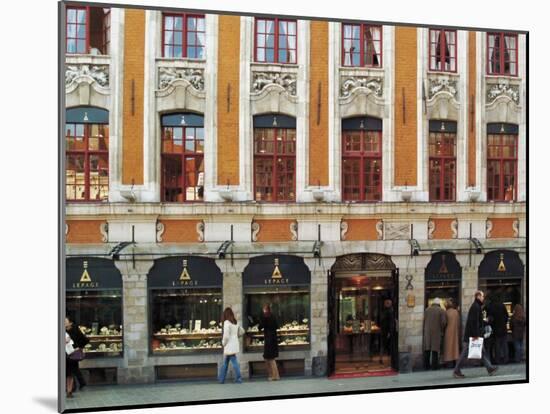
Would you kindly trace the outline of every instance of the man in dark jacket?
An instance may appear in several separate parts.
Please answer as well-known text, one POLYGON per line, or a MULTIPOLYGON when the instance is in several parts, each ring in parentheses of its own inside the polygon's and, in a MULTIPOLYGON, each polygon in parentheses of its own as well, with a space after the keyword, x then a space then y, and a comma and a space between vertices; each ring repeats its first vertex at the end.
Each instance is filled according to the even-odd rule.
MULTIPOLYGON (((65 320, 65 327, 67 332, 71 338, 74 344, 75 349, 79 348, 83 350, 85 346, 89 343, 89 339, 83 334, 78 326, 74 324, 71 318, 67 317, 65 320)), ((79 384, 79 389, 83 388, 87 385, 81 372, 78 365, 78 361, 71 361, 75 366, 74 371, 76 378, 79 384)))
MULTIPOLYGON (((464 343, 463 350, 457 362, 452 375, 456 378, 464 378, 464 376, 460 370, 460 368, 464 360, 468 357, 469 347, 469 342, 470 338, 478 339, 479 337, 483 337, 484 330, 483 321, 482 308, 484 297, 484 293, 481 291, 476 291, 474 297, 475 299, 469 310, 463 339, 464 343)), ((487 370, 489 375, 493 375, 497 372, 497 367, 492 366, 487 356, 483 347, 482 348, 482 361, 487 370)))
POLYGON ((493 303, 488 306, 487 313, 494 337, 495 345, 495 363, 500 364, 507 363, 508 357, 507 331, 508 313, 506 307, 502 302, 500 295, 497 295, 493 303))
POLYGON ((393 305, 392 300, 388 298, 384 300, 384 307, 381 313, 380 318, 381 337, 380 342, 380 363, 384 363, 382 358, 384 354, 390 354, 390 360, 394 349, 394 339, 396 328, 396 322, 394 314, 393 305))

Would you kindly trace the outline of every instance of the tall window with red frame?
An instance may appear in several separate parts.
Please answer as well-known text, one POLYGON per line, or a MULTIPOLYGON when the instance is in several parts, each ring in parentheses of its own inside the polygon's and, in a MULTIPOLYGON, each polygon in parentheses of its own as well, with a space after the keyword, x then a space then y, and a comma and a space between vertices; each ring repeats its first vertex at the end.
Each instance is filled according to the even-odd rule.
POLYGON ((488 201, 513 201, 516 199, 517 187, 517 164, 518 126, 513 124, 487 124, 487 197, 488 201))
POLYGON ((98 108, 86 107, 68 109, 66 115, 66 197, 67 201, 100 201, 108 199, 109 176, 109 142, 108 111, 98 108))
POLYGON ((66 12, 66 53, 71 54, 85 54, 104 55, 109 53, 110 37, 110 9, 98 7, 67 7, 66 12))
POLYGON ((296 123, 295 118, 283 115, 263 115, 254 117, 254 149, 255 197, 256 201, 269 201, 284 202, 295 201, 296 131, 296 123))
POLYGON ((205 19, 205 15, 192 15, 191 14, 163 14, 163 56, 170 58, 180 58, 205 59, 205 44, 206 38, 205 19))
POLYGON ((491 75, 501 75, 518 76, 518 38, 517 34, 501 33, 487 33, 487 73, 491 75))
POLYGON ((342 173, 343 177, 342 195, 344 201, 382 201, 382 120, 368 117, 357 117, 342 120, 342 137, 343 141, 342 152, 342 173))
POLYGON ((255 21, 255 61, 258 62, 293 64, 297 63, 297 20, 256 18, 255 21))
POLYGON ((365 24, 352 24, 344 23, 342 26, 342 63, 344 66, 365 67, 382 67, 382 26, 378 26, 365 24))
POLYGON ((456 30, 434 29, 429 29, 430 70, 435 71, 456 72, 457 41, 456 30))
POLYGON ((162 167, 162 200, 166 202, 190 202, 203 200, 204 184, 204 121, 202 115, 187 113, 166 114, 161 118, 162 136, 162 167))
POLYGON ((429 121, 429 195, 430 201, 455 201, 456 197, 456 136, 457 126, 456 122, 446 121, 429 121))

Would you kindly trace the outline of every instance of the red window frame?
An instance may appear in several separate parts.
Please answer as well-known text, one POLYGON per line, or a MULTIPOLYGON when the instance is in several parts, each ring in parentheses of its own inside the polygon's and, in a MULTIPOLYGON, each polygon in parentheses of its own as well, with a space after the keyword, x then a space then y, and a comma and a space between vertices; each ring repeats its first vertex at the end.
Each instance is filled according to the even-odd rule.
POLYGON ((205 59, 206 41, 206 24, 205 15, 198 14, 178 13, 163 13, 162 24, 162 56, 168 58, 179 59, 183 58, 200 60, 205 59), (166 27, 166 19, 169 18, 182 18, 182 23, 181 30, 175 30, 175 20, 172 24, 172 29, 168 30, 166 27), (195 30, 188 30, 188 19, 193 19, 202 19, 204 30, 197 30, 197 24, 195 24, 195 30), (188 48, 192 47, 195 51, 202 49, 202 57, 190 56, 188 48), (182 43, 174 43, 174 33, 181 33, 182 43), (197 40, 199 32, 204 35, 204 45, 198 45, 197 40), (182 48, 181 56, 175 56, 173 51, 175 46, 182 48), (166 43, 166 32, 172 32, 172 43, 166 43), (194 33, 194 39, 195 43, 189 43, 188 37, 190 33, 194 33), (166 46, 172 47, 172 53, 166 53, 166 46))
POLYGON ((163 202, 202 202, 204 198, 204 127, 182 125, 181 127, 177 126, 162 126, 161 172, 161 193, 163 202), (168 186, 168 182, 166 177, 169 160, 175 161, 175 163, 179 164, 181 175, 176 178, 177 184, 168 186), (197 175, 197 181, 196 185, 190 185, 187 181, 187 176, 189 172, 197 175), (176 143, 174 131, 176 129, 181 131, 181 145, 176 143), (187 194, 188 188, 195 187, 194 199, 188 199, 187 194), (174 200, 167 196, 167 190, 173 191, 176 196, 174 200), (202 138, 198 138, 197 130, 202 130, 202 138), (202 172, 202 185, 199 185, 199 177, 202 172), (193 130, 193 134, 188 136, 189 130, 193 130), (192 168, 193 163, 200 168, 192 168), (188 139, 191 135, 194 139, 188 139), (188 148, 192 145, 192 149, 188 148))
POLYGON ((375 202, 382 200, 382 130, 362 130, 343 130, 342 137, 342 197, 343 201, 375 202), (350 165, 355 164, 355 171, 348 172, 346 165, 350 165), (346 175, 349 181, 354 181, 357 185, 346 185, 346 175), (358 197, 351 196, 348 194, 353 193, 353 189, 357 191, 358 197), (374 184, 377 176, 378 183, 374 184), (355 177, 358 173, 359 178, 355 177))
POLYGON ((518 134, 488 134, 487 139, 487 201, 516 201, 517 195, 518 138, 518 134), (511 178, 514 184, 508 184, 511 178))
POLYGON ((437 132, 431 131, 429 135, 429 200, 432 202, 451 202, 456 200, 456 175, 457 171, 456 156, 456 132, 437 132), (445 187, 450 187, 447 198, 445 195, 445 187), (452 173, 447 170, 448 165, 452 165, 452 173), (436 193, 436 188, 439 188, 439 198, 436 193), (439 167, 439 171, 434 170, 437 164, 439 167), (448 184, 446 186, 446 179, 448 184))
POLYGON ((348 67, 373 67, 382 68, 383 56, 383 30, 381 25, 343 23, 341 26, 342 34, 341 39, 342 61, 342 65, 348 67), (349 52, 345 50, 345 44, 346 40, 359 41, 360 48, 358 52, 353 52, 350 57, 350 63, 346 65, 346 58, 349 52), (364 35, 371 29, 377 29, 379 35, 379 39, 371 39, 373 50, 369 50, 370 47, 364 35), (346 27, 352 27, 352 37, 346 37, 346 27), (379 64, 369 63, 369 55, 373 61, 372 57, 376 55, 379 64), (357 54, 359 55, 359 64, 353 64, 353 55, 357 54), (359 27, 359 38, 353 36, 353 28, 356 28, 359 27), (379 53, 376 53, 376 49, 374 45, 377 41, 379 44, 379 53))
POLYGON ((486 56, 487 74, 490 75, 500 75, 518 77, 518 35, 513 33, 499 32, 487 32, 486 56), (515 47, 511 48, 507 47, 506 38, 514 38, 515 47), (494 47, 490 47, 490 41, 491 37, 495 38, 495 43, 498 38, 498 48, 494 47), (498 55, 495 60, 495 49, 498 50, 498 55), (498 69, 493 68, 498 63, 498 69), (506 65, 508 65, 508 71, 506 71, 506 65), (508 55, 508 61, 506 58, 508 55))
POLYGON ((296 129, 292 128, 262 128, 256 127, 254 130, 254 193, 256 201, 279 202, 294 202, 296 199, 296 129), (271 161, 271 177, 263 178, 262 174, 269 175, 269 170, 266 172, 261 170, 262 164, 268 167, 271 161), (287 189, 281 194, 279 194, 281 188, 287 189), (268 189, 271 189, 271 197, 268 196, 268 189), (282 181, 285 185, 281 186, 282 181))
POLYGON ((65 50, 67 54, 85 54, 89 53, 90 49, 90 26, 89 22, 90 14, 90 7, 79 7, 71 6, 66 8, 66 48, 65 50), (68 50, 69 40, 75 40, 76 44, 75 46, 76 52, 69 52, 68 50), (78 37, 78 28, 83 25, 84 23, 85 29, 85 38, 78 37), (85 21, 83 24, 78 22, 78 12, 85 12, 85 21), (78 46, 78 41, 83 39, 85 40, 85 51, 79 51, 78 46), (75 28, 75 37, 69 36, 69 26, 74 24, 75 28), (76 11, 75 21, 69 21, 69 11, 76 11))
POLYGON ((430 71, 444 72, 457 73, 457 49, 458 45, 457 30, 438 29, 429 29, 429 37, 428 41, 429 53, 429 63, 430 71), (451 33, 454 34, 454 43, 451 42, 447 43, 447 33, 451 33), (446 61, 448 57, 450 69, 446 69, 446 61), (437 59, 439 59, 440 68, 437 67, 437 59), (436 33, 434 42, 432 34, 436 33), (434 49, 431 48, 435 45, 434 49))
POLYGON ((297 64, 298 42, 298 31, 297 20, 291 19, 265 18, 255 18, 254 29, 254 61, 261 63, 293 64, 297 64), (268 32, 259 32, 259 23, 261 20, 265 24, 268 22, 273 22, 274 26, 274 31, 272 35, 274 37, 273 44, 273 48, 267 47, 267 38, 268 32), (267 61, 267 54, 265 50, 273 49, 273 61, 267 61), (286 35, 281 35, 280 33, 280 23, 286 23, 286 35), (295 27, 294 34, 288 34, 288 23, 293 23, 295 27), (280 47, 280 36, 285 36, 287 47, 280 47), (259 61, 258 54, 258 49, 264 49, 264 59, 259 61), (286 51, 287 61, 282 61, 280 54, 282 50, 286 51), (288 37, 294 37, 294 48, 289 47, 288 37), (264 36, 264 46, 259 45, 259 36, 264 36), (294 60, 290 61, 291 51, 294 51, 294 60))
MULTIPOLYGON (((66 163, 67 171, 70 157, 79 157, 83 158, 84 170, 84 196, 80 198, 68 198, 69 191, 66 192, 66 200, 72 202, 77 202, 102 201, 108 198, 108 194, 109 188, 108 184, 109 174, 109 129, 107 124, 97 124, 71 123, 67 122, 65 125, 66 137, 66 163), (92 158, 99 156, 107 156, 106 168, 99 168, 98 162, 98 180, 97 184, 91 182, 91 174, 94 170, 91 169, 92 158), (97 192, 98 197, 101 193, 100 187, 107 187, 104 191, 105 196, 102 198, 91 198, 90 195, 92 186, 98 187, 97 192), (92 131, 94 127, 98 127, 98 133, 103 131, 106 145, 106 148, 100 148, 100 142, 101 135, 92 135, 92 131), (99 181, 100 171, 106 171, 107 185, 102 185, 99 181), (97 148, 90 149, 91 142, 97 137, 97 148), (80 125, 82 129, 82 134, 77 134, 77 129, 80 125), (74 135, 71 134, 71 130, 74 130, 74 135), (71 139, 74 141, 71 145, 71 139), (80 141, 80 144, 76 144, 80 141)), ((67 178, 66 187, 75 187, 75 192, 79 185, 75 181, 75 184, 71 184, 67 178)))
POLYGON ((110 50, 110 39, 111 17, 111 12, 109 8, 108 12, 106 12, 104 16, 103 31, 103 42, 102 46, 104 53, 109 54, 110 50))

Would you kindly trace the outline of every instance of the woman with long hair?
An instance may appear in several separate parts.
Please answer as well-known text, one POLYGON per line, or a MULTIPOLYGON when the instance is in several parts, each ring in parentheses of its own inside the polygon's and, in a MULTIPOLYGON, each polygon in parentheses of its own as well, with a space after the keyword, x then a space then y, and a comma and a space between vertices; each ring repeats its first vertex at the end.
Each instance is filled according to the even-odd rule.
POLYGON ((446 312, 447 324, 445 328, 444 337, 443 361, 454 366, 460 354, 459 346, 460 330, 460 315, 457 309, 457 305, 454 299, 448 298, 446 302, 446 312))
POLYGON ((235 375, 235 383, 242 383, 242 379, 239 364, 237 359, 237 355, 240 351, 239 346, 239 339, 244 333, 243 328, 239 326, 231 308, 227 307, 222 314, 223 330, 222 344, 224 351, 224 358, 222 367, 218 379, 222 385, 225 381, 228 367, 230 362, 232 364, 235 375))
POLYGON ((268 303, 263 306, 262 314, 260 317, 259 328, 264 334, 264 350, 263 357, 266 363, 269 381, 275 380, 276 381, 280 379, 276 361, 275 358, 278 358, 278 346, 277 329, 279 328, 278 323, 271 311, 271 307, 268 303))
POLYGON ((510 322, 512 332, 512 336, 514 347, 514 362, 521 362, 523 355, 523 339, 525 331, 526 321, 525 313, 523 308, 520 304, 516 304, 514 307, 512 316, 510 322))
POLYGON ((65 335, 66 351, 66 379, 67 397, 72 399, 72 394, 75 388, 75 378, 78 382, 80 390, 85 387, 86 383, 80 370, 78 359, 74 359, 70 356, 76 351, 82 352, 85 346, 89 343, 89 339, 80 331, 79 327, 75 325, 71 317, 67 316, 65 319, 65 327, 66 331, 65 335))

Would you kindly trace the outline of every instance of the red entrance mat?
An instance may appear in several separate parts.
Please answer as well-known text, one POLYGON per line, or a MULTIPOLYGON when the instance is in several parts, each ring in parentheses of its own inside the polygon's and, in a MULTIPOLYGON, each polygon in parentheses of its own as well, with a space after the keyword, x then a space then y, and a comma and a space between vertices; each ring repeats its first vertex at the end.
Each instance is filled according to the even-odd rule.
POLYGON ((337 379, 354 378, 367 377, 390 376, 396 375, 399 373, 392 369, 387 369, 385 370, 365 372, 347 373, 334 374, 327 378, 330 379, 337 379))

